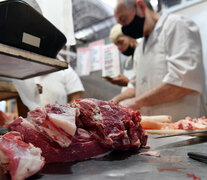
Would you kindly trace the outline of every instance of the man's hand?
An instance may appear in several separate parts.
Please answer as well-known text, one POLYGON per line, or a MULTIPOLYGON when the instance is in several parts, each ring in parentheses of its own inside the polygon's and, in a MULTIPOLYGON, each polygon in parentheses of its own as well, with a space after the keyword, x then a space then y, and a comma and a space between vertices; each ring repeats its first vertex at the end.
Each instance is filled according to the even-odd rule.
POLYGON ((115 104, 119 104, 120 100, 118 96, 115 97, 108 102, 111 102, 115 104))
POLYGON ((68 96, 68 102, 69 104, 74 102, 76 99, 80 99, 82 97, 82 93, 84 92, 81 91, 79 91, 68 95, 67 98, 68 96))
POLYGON ((116 104, 120 104, 118 103, 126 99, 135 97, 135 90, 132 88, 127 88, 125 91, 120 94, 119 94, 109 101, 114 103, 116 104))
POLYGON ((123 74, 119 74, 116 78, 105 77, 105 79, 113 84, 121 86, 127 86, 127 85, 129 81, 129 79, 125 76, 123 74))
POLYGON ((121 105, 127 108, 129 108, 133 110, 138 110, 140 108, 138 102, 137 104, 136 98, 128 98, 130 99, 126 99, 120 102, 119 105, 121 105))

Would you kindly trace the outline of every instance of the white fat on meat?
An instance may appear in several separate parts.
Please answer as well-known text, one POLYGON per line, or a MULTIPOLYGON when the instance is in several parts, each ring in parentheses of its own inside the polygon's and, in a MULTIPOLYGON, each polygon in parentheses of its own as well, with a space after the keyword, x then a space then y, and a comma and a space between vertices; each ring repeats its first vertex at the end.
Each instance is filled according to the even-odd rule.
POLYGON ((150 156, 160 157, 160 152, 158 151, 149 151, 145 152, 139 153, 139 155, 150 156))
POLYGON ((44 159, 45 158, 41 157, 41 152, 42 152, 40 148, 37 148, 30 144, 31 149, 27 150, 29 151, 24 152, 24 156, 21 156, 17 170, 15 176, 13 178, 16 180, 24 180, 24 179, 29 177, 34 174, 40 170, 41 170, 45 163, 44 164, 44 159))
POLYGON ((73 115, 71 112, 70 116, 67 114, 60 114, 48 113, 49 118, 51 122, 52 122, 59 128, 60 128, 66 132, 73 136, 75 134, 76 130, 75 117, 76 119, 76 111, 75 109, 71 109, 72 112, 73 110, 73 115))
POLYGON ((21 124, 22 126, 31 128, 35 130, 36 130, 35 126, 29 121, 23 118, 21 118, 22 120, 21 124))
POLYGON ((43 127, 44 131, 55 141, 62 147, 67 147, 71 144, 72 140, 72 138, 75 134, 77 128, 75 123, 76 115, 76 109, 72 108, 71 108, 67 110, 67 112, 62 114, 48 113, 49 120, 58 128, 64 131, 66 134, 63 133, 54 129, 48 128, 43 127), (68 137, 67 134, 71 136, 72 137, 68 137))
POLYGON ((45 127, 41 128, 45 131, 43 132, 47 132, 45 133, 50 137, 62 147, 67 147, 71 144, 72 140, 72 138, 70 139, 66 136, 62 134, 58 131, 54 131, 47 128, 43 128, 45 127))
POLYGON ((110 108, 112 107, 108 105, 104 105, 100 107, 102 107, 105 108, 110 111, 114 109, 110 108))
POLYGON ((100 112, 98 113, 96 113, 93 117, 92 115, 92 120, 95 121, 102 121, 103 120, 102 113, 100 112))

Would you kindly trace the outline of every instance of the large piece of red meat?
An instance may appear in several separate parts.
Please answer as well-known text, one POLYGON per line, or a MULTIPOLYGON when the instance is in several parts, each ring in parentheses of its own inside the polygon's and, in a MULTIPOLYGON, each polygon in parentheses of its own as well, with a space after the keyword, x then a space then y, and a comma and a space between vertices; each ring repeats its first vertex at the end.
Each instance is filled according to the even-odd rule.
POLYGON ((110 151, 110 150, 103 147, 93 138, 91 136, 85 129, 77 128, 74 135, 69 138, 72 142, 66 147, 62 147, 59 142, 60 138, 55 136, 61 136, 61 139, 67 139, 68 135, 70 135, 73 128, 69 128, 66 133, 61 126, 53 123, 54 121, 50 121, 51 113, 57 114, 56 121, 61 120, 60 122, 64 121, 68 121, 74 119, 75 123, 76 114, 65 113, 74 109, 69 107, 61 106, 56 104, 50 107, 49 105, 42 109, 39 108, 33 111, 29 111, 29 118, 28 116, 29 121, 20 117, 9 125, 9 129, 17 131, 21 133, 24 137, 24 141, 28 143, 32 143, 33 145, 42 149, 42 156, 45 157, 46 162, 63 162, 70 161, 87 159, 91 157, 102 155, 110 151), (49 128, 55 129, 54 133, 49 133, 48 129, 45 132, 45 128, 49 128))
POLYGON ((29 112, 27 120, 20 118, 16 120, 11 124, 9 126, 10 130, 14 130, 20 132, 24 137, 25 142, 34 144, 33 145, 42 149, 42 155, 47 162, 62 162, 74 160, 81 160, 86 159, 104 154, 113 150, 121 150, 136 149, 146 145, 147 140, 147 136, 140 123, 140 115, 139 111, 133 111, 106 101, 104 101, 93 99, 83 99, 77 101, 69 106, 62 106, 57 104, 53 105, 49 105, 41 109, 37 109, 29 112), (65 139, 66 143, 63 143, 65 139))

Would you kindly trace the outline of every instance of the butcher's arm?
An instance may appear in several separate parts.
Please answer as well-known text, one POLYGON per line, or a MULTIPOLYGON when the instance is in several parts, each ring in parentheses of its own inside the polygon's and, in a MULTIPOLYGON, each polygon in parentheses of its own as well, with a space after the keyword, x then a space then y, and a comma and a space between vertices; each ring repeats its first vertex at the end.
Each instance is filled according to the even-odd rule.
POLYGON ((165 83, 161 83, 156 87, 155 88, 140 95, 133 99, 131 99, 127 102, 128 101, 122 101, 120 104, 126 107, 134 109, 138 109, 145 106, 151 106, 159 104, 171 102, 180 99, 190 93, 194 91, 193 90, 165 83))
POLYGON ((105 77, 106 80, 113 84, 121 86, 127 86, 127 85, 129 81, 129 80, 125 75, 121 74, 120 73, 117 77, 113 78, 105 77))
POLYGON ((68 102, 69 104, 73 102, 77 99, 81 98, 82 94, 82 91, 79 91, 68 95, 68 102))
POLYGON ((111 101, 112 101, 116 104, 117 104, 121 101, 125 100, 126 99, 135 97, 135 89, 131 88, 127 88, 125 91, 118 95, 114 97, 111 101))

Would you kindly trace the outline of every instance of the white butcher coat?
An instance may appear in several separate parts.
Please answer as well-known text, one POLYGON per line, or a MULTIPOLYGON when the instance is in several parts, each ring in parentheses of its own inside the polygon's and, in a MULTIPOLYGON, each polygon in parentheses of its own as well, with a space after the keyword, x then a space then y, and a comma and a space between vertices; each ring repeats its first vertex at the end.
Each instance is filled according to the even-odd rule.
POLYGON ((73 69, 70 66, 68 69, 56 72, 46 75, 40 76, 35 78, 35 82, 39 84, 43 87, 43 91, 41 95, 40 93, 40 98, 42 105, 43 106, 47 104, 51 104, 58 103, 64 105, 68 104, 67 103, 67 95, 77 92, 82 91, 84 91, 84 88, 80 79, 73 69))
POLYGON ((148 39, 144 49, 143 50, 144 42, 140 43, 135 53, 137 61, 135 63, 136 75, 131 79, 129 87, 136 88, 136 96, 137 96, 155 87, 162 82, 178 86, 195 90, 196 92, 190 94, 181 99, 176 101, 149 107, 144 107, 140 110, 142 115, 170 115, 173 117, 173 121, 179 120, 187 116, 195 117, 199 117, 200 115, 201 94, 203 93, 204 83, 204 73, 202 57, 202 49, 200 36, 198 27, 192 21, 185 17, 173 14, 168 15, 166 14, 161 16, 148 39))
MULTIPOLYGON (((126 58, 124 62, 123 71, 123 75, 124 75, 130 80, 133 76, 134 78, 134 73, 135 75, 134 70, 134 63, 133 58, 134 60, 133 56, 129 56, 131 57, 126 58)), ((121 92, 125 91, 128 87, 128 84, 126 87, 122 87, 121 92)))

